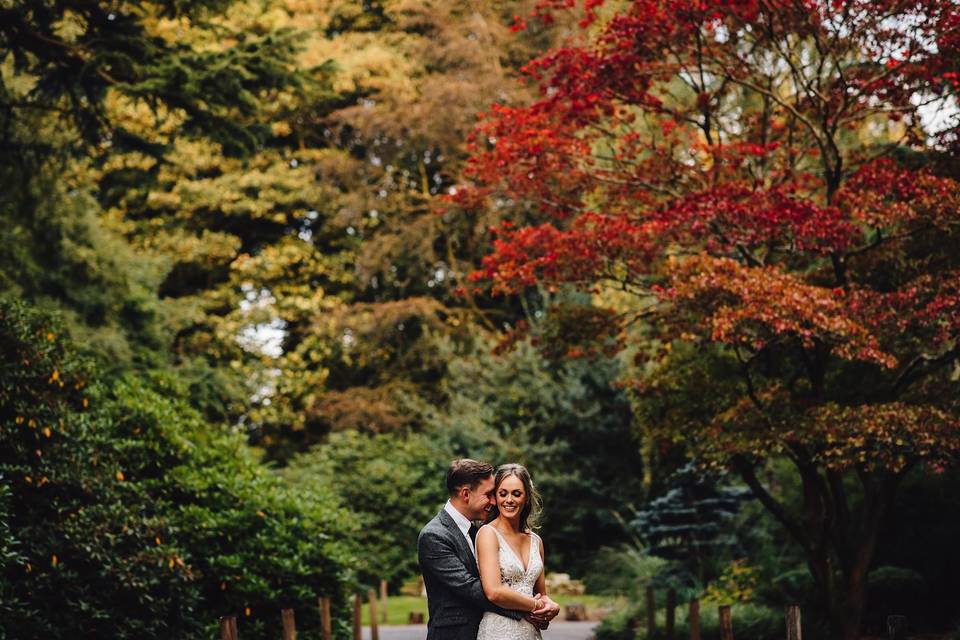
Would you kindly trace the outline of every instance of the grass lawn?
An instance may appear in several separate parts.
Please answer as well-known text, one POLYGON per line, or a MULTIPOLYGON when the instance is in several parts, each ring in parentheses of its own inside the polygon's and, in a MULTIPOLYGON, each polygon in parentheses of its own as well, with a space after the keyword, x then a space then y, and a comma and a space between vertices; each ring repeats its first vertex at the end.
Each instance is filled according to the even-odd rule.
MULTIPOLYGON (((427 599, 414 596, 390 596, 388 602, 388 616, 386 625, 403 625, 408 623, 410 612, 422 612, 426 621, 427 613, 427 599)), ((613 604, 614 599, 606 596, 598 596, 584 595, 582 596, 552 596, 562 607, 570 603, 580 603, 585 605, 589 611, 600 608, 605 608, 613 604)), ((364 625, 369 625, 369 604, 363 604, 363 619, 364 625)), ((378 622, 383 619, 379 617, 380 612, 378 607, 378 622)), ((562 619, 562 613, 558 619, 562 619)))

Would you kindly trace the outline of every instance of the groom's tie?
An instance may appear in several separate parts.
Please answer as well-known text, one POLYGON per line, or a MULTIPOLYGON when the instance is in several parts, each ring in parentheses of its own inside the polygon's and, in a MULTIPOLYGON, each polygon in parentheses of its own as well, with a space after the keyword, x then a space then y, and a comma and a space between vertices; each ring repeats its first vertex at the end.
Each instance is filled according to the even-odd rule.
POLYGON ((474 544, 474 549, 475 547, 477 534, 479 530, 479 528, 476 524, 472 522, 468 531, 468 534, 471 540, 474 544))

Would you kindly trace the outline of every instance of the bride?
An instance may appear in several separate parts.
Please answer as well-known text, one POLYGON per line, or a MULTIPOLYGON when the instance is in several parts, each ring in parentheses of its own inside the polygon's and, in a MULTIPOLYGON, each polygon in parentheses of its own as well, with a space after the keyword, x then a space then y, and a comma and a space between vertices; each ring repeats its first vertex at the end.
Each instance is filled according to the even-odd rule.
MULTIPOLYGON (((535 612, 542 611, 546 608, 558 610, 559 606, 546 595, 544 576, 544 553, 541 538, 531 530, 540 513, 540 499, 527 469, 520 464, 504 464, 497 469, 494 486, 496 505, 491 510, 486 523, 477 533, 476 546, 481 582, 487 599, 503 608, 535 612)), ((487 611, 481 620, 477 640, 536 640, 541 638, 540 629, 526 619, 516 620, 487 611)))

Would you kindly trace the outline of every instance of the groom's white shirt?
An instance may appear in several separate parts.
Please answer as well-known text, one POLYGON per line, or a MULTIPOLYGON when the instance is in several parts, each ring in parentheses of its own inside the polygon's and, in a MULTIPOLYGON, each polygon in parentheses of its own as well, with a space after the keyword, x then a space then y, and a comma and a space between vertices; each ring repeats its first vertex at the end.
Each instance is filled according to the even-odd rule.
POLYGON ((453 506, 449 499, 443 508, 452 518, 459 528, 475 558, 476 558, 476 550, 473 542, 470 537, 469 532, 471 525, 470 519, 468 519, 453 506))

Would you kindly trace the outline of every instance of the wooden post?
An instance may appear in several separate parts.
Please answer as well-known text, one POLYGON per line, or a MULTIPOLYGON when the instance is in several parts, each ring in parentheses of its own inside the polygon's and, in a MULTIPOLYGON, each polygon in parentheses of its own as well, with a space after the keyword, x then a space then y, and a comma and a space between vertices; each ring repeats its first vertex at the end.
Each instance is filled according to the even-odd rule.
POLYGON ((799 605, 791 605, 787 607, 786 614, 786 640, 801 640, 802 625, 801 624, 801 613, 799 605))
POLYGON ((733 634, 731 610, 730 605, 722 605, 718 608, 720 632, 720 640, 733 640, 733 634))
POLYGON ((332 640, 331 602, 329 597, 321 597, 319 600, 320 611, 321 617, 322 637, 323 640, 332 640))
POLYGON ((354 640, 363 640, 362 635, 362 603, 360 594, 355 594, 354 605, 353 630, 353 636, 354 640))
POLYGON ((701 640, 700 631, 700 614, 699 599, 693 599, 689 604, 688 622, 690 634, 690 640, 701 640))
POLYGON ((889 615, 887 618, 887 632, 889 640, 905 640, 907 631, 907 618, 902 615, 889 615))
POLYGON ((674 640, 675 613, 676 603, 676 590, 670 587, 667 592, 666 604, 665 627, 665 636, 667 640, 674 640))
POLYGON ((380 584, 380 620, 382 624, 387 624, 388 620, 388 585, 387 580, 381 579, 380 584))
POLYGON ((655 623, 655 605, 654 590, 652 586, 648 586, 646 589, 646 603, 647 625, 647 640, 654 640, 656 628, 655 623))
POLYGON ((288 608, 281 610, 281 615, 283 631, 283 640, 296 640, 296 633, 294 613, 293 609, 288 608))
POLYGON ((223 616, 219 618, 220 626, 221 640, 238 640, 237 635, 237 628, 236 617, 230 616, 223 616))
POLYGON ((379 640, 377 613, 377 595, 374 589, 370 589, 368 593, 371 635, 371 640, 379 640))

